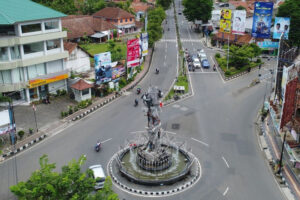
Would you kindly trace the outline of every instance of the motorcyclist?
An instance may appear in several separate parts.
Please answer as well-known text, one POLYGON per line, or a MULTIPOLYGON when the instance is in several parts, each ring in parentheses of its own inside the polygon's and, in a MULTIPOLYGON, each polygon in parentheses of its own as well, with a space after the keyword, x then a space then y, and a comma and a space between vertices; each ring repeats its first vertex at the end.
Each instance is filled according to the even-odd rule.
POLYGON ((96 144, 95 149, 97 152, 100 150, 101 146, 101 142, 98 140, 96 144))
POLYGON ((156 74, 159 74, 159 70, 160 69, 156 68, 156 74))
POLYGON ((135 101, 135 106, 138 106, 138 100, 136 98, 135 100, 134 103, 135 101))
POLYGON ((216 71, 216 67, 214 63, 213 70, 216 71))
POLYGON ((141 92, 141 88, 139 86, 137 89, 137 94, 140 94, 141 92))

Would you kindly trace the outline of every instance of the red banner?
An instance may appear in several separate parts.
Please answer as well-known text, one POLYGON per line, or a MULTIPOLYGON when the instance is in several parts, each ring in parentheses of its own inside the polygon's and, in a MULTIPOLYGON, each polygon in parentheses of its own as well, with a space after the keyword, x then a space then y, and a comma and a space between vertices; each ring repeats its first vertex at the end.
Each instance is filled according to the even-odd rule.
POLYGON ((127 67, 134 67, 139 65, 140 61, 139 62, 140 54, 140 50, 139 39, 132 39, 127 41, 127 67))

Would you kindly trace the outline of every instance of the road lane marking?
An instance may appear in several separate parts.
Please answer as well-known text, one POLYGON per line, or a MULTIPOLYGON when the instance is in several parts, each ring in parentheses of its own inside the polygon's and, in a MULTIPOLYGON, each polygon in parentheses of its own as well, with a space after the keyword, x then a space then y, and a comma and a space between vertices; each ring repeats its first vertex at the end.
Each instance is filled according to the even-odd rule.
POLYGON ((175 132, 165 131, 164 132, 175 135, 177 134, 175 132))
MULTIPOLYGON (((145 131, 132 131, 134 132, 130 132, 130 134, 140 133, 147 132, 145 131)), ((146 126, 145 128, 147 128, 146 126)))
POLYGON ((209 145, 206 143, 201 141, 194 138, 191 138, 191 139, 204 145, 208 147, 209 145))
POLYGON ((191 74, 216 74, 219 72, 208 72, 203 71, 199 72, 188 72, 191 74))
POLYGON ((228 187, 227 187, 223 194, 224 197, 227 193, 229 189, 228 187))
POLYGON ((109 141, 113 139, 111 138, 108 139, 103 141, 100 143, 104 143, 109 141))
POLYGON ((222 158, 225 163, 228 169, 229 167, 230 169, 230 167, 227 161, 224 157, 223 155, 222 158))

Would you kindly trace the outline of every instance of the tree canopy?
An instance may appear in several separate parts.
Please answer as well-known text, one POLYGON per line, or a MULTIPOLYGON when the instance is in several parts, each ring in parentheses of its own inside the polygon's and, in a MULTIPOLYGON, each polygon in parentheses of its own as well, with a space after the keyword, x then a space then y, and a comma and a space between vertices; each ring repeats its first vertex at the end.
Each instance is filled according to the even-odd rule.
POLYGON ((148 13, 148 18, 147 31, 149 35, 149 46, 152 47, 155 41, 159 40, 162 36, 163 30, 161 26, 162 21, 164 20, 166 15, 165 14, 164 9, 161 7, 157 7, 157 8, 149 10, 148 13))
POLYGON ((184 8, 183 12, 185 16, 188 21, 203 20, 201 21, 206 22, 211 18, 211 14, 213 7, 213 1, 211 0, 183 0, 183 4, 184 8))
POLYGON ((90 193, 94 190, 95 180, 89 175, 92 171, 81 172, 81 165, 85 162, 86 158, 82 155, 77 161, 73 160, 67 165, 62 167, 62 173, 54 172, 56 167, 55 163, 48 163, 48 157, 45 155, 40 158, 40 169, 33 172, 30 178, 25 182, 20 182, 16 185, 10 187, 10 189, 18 198, 23 200, 42 199, 57 200, 55 199, 65 200, 74 199, 89 200, 118 200, 118 195, 112 191, 111 186, 112 186, 111 179, 108 177, 105 182, 103 189, 98 191, 95 195, 90 193))
POLYGON ((172 0, 157 0, 157 4, 163 7, 165 10, 169 8, 172 2, 172 0))
POLYGON ((235 9, 238 10, 246 10, 246 8, 240 5, 235 9))
POLYGON ((295 46, 300 46, 300 5, 300 1, 298 0, 287 0, 281 5, 280 5, 278 10, 277 17, 290 17, 291 21, 290 22, 289 41, 295 46))

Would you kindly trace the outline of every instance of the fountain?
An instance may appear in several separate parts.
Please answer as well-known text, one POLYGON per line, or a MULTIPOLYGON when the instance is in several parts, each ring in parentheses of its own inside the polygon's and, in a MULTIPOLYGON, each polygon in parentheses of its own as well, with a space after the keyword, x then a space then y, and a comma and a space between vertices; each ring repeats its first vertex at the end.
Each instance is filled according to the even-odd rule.
POLYGON ((146 113, 148 124, 146 131, 139 133, 137 138, 129 141, 128 146, 117 153, 115 160, 120 173, 121 173, 122 177, 126 177, 130 182, 136 183, 142 185, 149 185, 153 186, 164 185, 171 185, 183 179, 190 174, 190 170, 193 165, 195 158, 194 156, 183 148, 185 143, 178 145, 162 128, 159 114, 160 110, 160 105, 161 91, 154 87, 150 87, 147 93, 142 96, 143 102, 146 107, 146 113))

